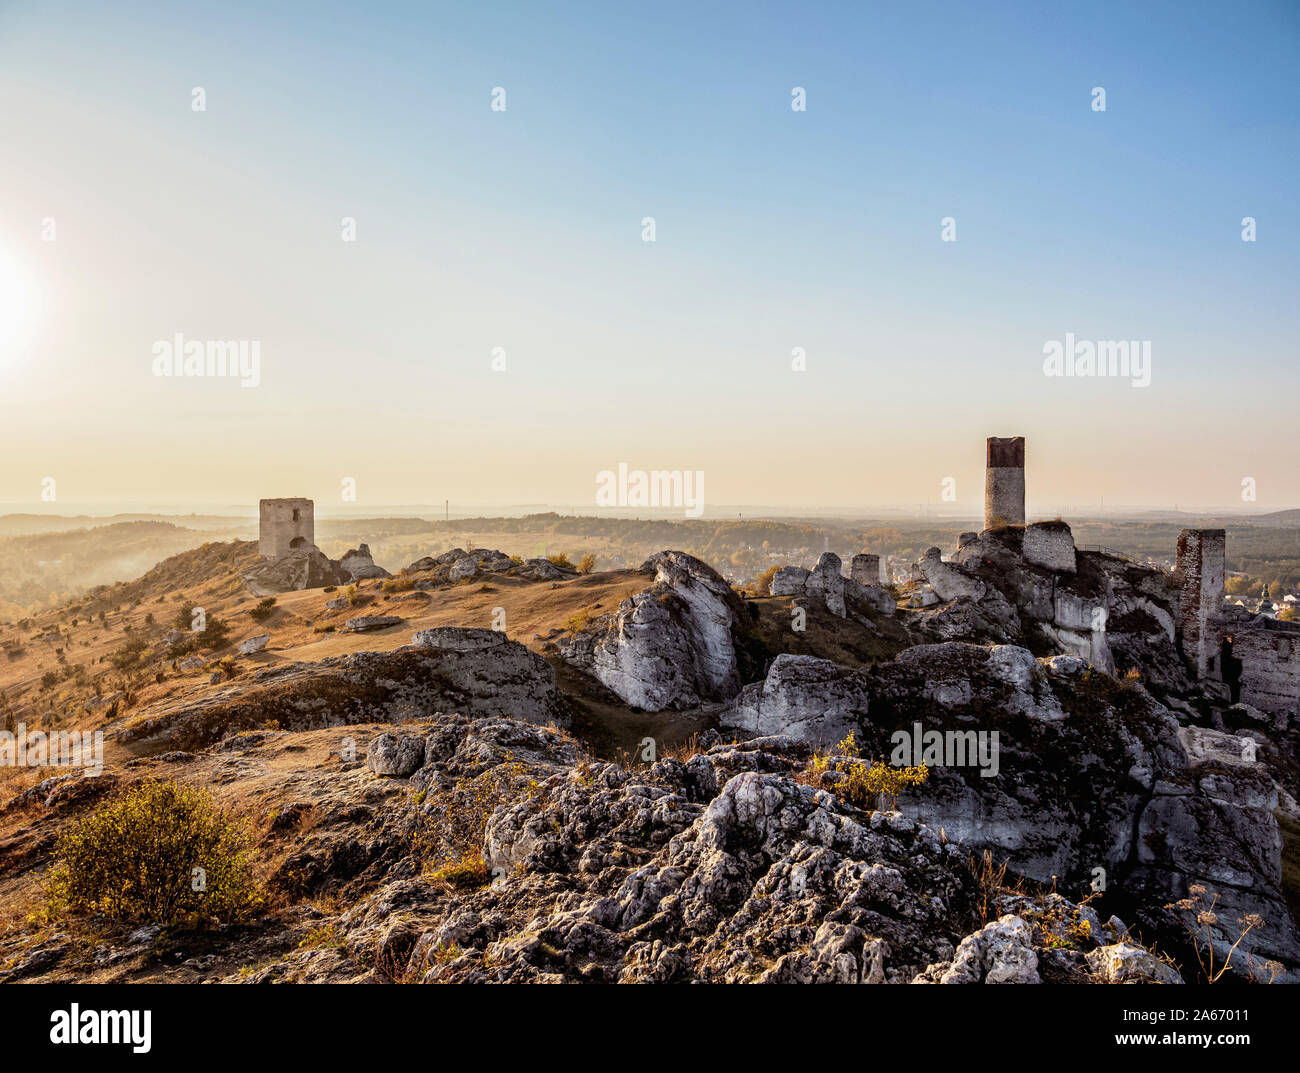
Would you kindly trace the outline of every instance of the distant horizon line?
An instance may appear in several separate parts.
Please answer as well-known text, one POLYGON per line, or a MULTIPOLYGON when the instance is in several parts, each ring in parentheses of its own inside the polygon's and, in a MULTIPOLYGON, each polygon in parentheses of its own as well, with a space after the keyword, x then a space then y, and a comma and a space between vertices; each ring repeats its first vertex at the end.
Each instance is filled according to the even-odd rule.
MULTIPOLYGON (((561 517, 634 520, 724 521, 747 515, 754 519, 838 516, 847 519, 903 518, 908 519, 982 520, 982 506, 972 506, 969 510, 939 509, 926 503, 909 506, 805 506, 762 504, 721 504, 697 518, 687 518, 679 508, 621 507, 575 509, 571 504, 488 501, 468 503, 445 518, 442 504, 420 503, 382 503, 371 506, 344 506, 323 511, 317 500, 317 519, 404 517, 437 522, 555 514, 561 517)), ((0 500, 0 519, 19 517, 78 518, 108 518, 134 514, 161 517, 210 516, 255 524, 258 518, 256 505, 222 502, 156 503, 142 504, 91 500, 47 505, 49 510, 30 503, 0 500)), ((1026 512, 1039 519, 1075 517, 1097 519, 1151 515, 1259 517, 1296 510, 1300 507, 1186 506, 1140 506, 1124 504, 1104 507, 1094 504, 1059 505, 1048 509, 1031 509, 1026 512)))

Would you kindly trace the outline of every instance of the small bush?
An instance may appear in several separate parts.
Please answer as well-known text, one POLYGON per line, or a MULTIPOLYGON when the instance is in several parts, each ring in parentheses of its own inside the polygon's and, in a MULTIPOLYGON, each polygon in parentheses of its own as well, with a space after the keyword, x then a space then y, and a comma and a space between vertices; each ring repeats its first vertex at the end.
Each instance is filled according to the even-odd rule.
POLYGON ((338 931, 334 923, 326 925, 319 925, 310 929, 298 945, 300 949, 333 949, 345 946, 345 939, 338 931))
POLYGON ((449 862, 430 872, 428 878, 435 882, 444 882, 453 887, 463 889, 481 887, 487 885, 491 879, 490 871, 481 854, 471 851, 455 862, 449 862))
POLYGON ((897 798, 902 792, 928 781, 929 767, 896 767, 880 759, 869 763, 860 759, 854 732, 850 733, 836 745, 832 755, 815 755, 803 776, 811 782, 822 782, 822 775, 836 771, 841 777, 828 787, 836 796, 858 808, 869 811, 880 809, 892 811, 896 808, 897 798))
POLYGON ((530 798, 543 791, 524 766, 507 753, 507 762, 471 778, 461 778, 449 789, 417 806, 412 847, 416 857, 433 878, 462 886, 482 885, 488 882, 487 866, 481 860, 488 819, 496 808, 525 796, 530 798))
POLYGON ((564 622, 562 628, 567 631, 576 633, 586 628, 596 617, 591 610, 585 608, 575 613, 564 622))
POLYGON ((225 922, 244 918, 261 903, 261 895, 251 871, 251 845, 248 829, 218 809, 206 791, 169 781, 146 781, 105 802, 71 826, 58 840, 46 893, 52 915, 99 913, 118 922, 173 924, 212 918, 225 922))
POLYGON ((771 583, 776 573, 780 567, 776 565, 771 565, 754 581, 754 590, 757 595, 762 596, 766 596, 771 594, 771 583))
POLYGON ((126 671, 137 667, 140 663, 147 646, 143 638, 136 636, 129 639, 122 645, 111 653, 109 657, 110 661, 115 668, 121 671, 126 671))
POLYGON ((199 643, 204 649, 214 650, 222 647, 227 644, 231 627, 225 622, 211 615, 207 620, 205 629, 198 634, 199 643))
POLYGON ((576 571, 577 569, 565 553, 559 553, 547 557, 548 561, 554 565, 563 569, 576 571))
POLYGON ((276 608, 276 601, 274 597, 267 597, 259 602, 254 608, 249 611, 249 615, 257 622, 262 622, 269 618, 276 608))
POLYGON ((584 575, 590 574, 594 571, 596 564, 596 557, 592 554, 588 553, 582 557, 578 565, 578 572, 584 575))

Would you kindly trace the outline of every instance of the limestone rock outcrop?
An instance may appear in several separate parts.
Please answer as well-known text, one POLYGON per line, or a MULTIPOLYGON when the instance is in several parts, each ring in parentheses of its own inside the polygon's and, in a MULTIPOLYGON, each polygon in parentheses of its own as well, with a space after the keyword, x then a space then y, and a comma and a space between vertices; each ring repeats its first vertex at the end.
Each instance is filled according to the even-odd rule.
POLYGON ((284 592, 304 590, 348 583, 349 578, 334 563, 314 546, 300 554, 294 554, 275 560, 263 559, 250 571, 243 576, 243 580, 253 595, 268 596, 284 592))
POLYGON ((343 628, 345 632, 357 633, 389 628, 400 624, 404 621, 400 616, 392 615, 367 615, 346 619, 343 628))
POLYGON ((1068 524, 1055 521, 987 530, 973 537, 965 535, 956 553, 945 563, 937 548, 931 548, 917 564, 917 571, 943 602, 916 622, 916 630, 937 640, 963 640, 990 643, 1019 643, 1076 656, 1111 675, 1137 667, 1145 680, 1162 687, 1185 689, 1190 681, 1176 647, 1174 588, 1163 574, 1102 552, 1076 550, 1068 524))
POLYGON ((569 719, 557 692, 554 670, 544 659, 498 632, 448 627, 417 632, 415 644, 391 652, 358 652, 317 662, 282 664, 244 675, 196 699, 192 694, 169 698, 143 708, 117 733, 121 741, 144 741, 160 748, 193 749, 232 734, 271 723, 290 731, 381 721, 400 723, 436 711, 482 715, 509 711, 521 721, 565 724, 569 719))
POLYGON ((426 556, 413 562, 402 572, 407 575, 420 574, 428 575, 417 583, 418 588, 447 584, 455 584, 493 575, 516 577, 536 581, 563 581, 577 577, 577 571, 557 565, 544 558, 518 560, 498 550, 480 548, 468 550, 457 548, 436 556, 426 556))
POLYGON ((269 633, 248 638, 237 645, 236 650, 240 655, 252 655, 264 650, 269 642, 270 638, 269 633))
MULTIPOLYGON (((269 881, 274 892, 337 909, 270 913, 226 940, 230 948, 202 961, 179 957, 162 970, 180 979, 235 982, 577 982, 735 983, 1096 982, 1116 972, 1115 944, 1130 944, 1118 963, 1140 966, 1142 952, 1118 924, 1081 943, 1063 942, 1060 921, 1096 920, 1090 909, 1056 895, 994 895, 996 919, 986 925, 977 910, 984 893, 964 863, 964 851, 934 830, 894 812, 864 813, 791 777, 808 761, 808 747, 783 737, 712 746, 684 762, 668 758, 637 772, 594 759, 553 730, 496 716, 432 715, 396 730, 370 725, 355 728, 365 756, 305 772, 277 809, 277 831, 297 843, 269 881), (441 820, 451 799, 491 787, 491 809, 476 847, 492 882, 456 885, 437 878, 422 860, 459 859, 465 844, 448 840, 441 820), (306 933, 328 927, 341 941, 327 944, 303 942, 306 933), (307 808, 315 816, 309 832, 294 834, 307 808)), ((282 732, 240 735, 183 763, 254 775, 292 737, 282 732)), ((0 937, 0 979, 45 977, 58 971, 68 952, 14 949, 11 937, 0 937)), ((37 824, 58 813, 38 809, 37 824)))
POLYGON ((1038 984, 1042 982, 1038 970, 1038 956, 1033 947, 1031 929, 1021 917, 1008 914, 962 939, 950 964, 928 968, 926 973, 913 982, 937 982, 943 984, 1038 984))
POLYGON ((787 735, 826 749, 852 729, 864 756, 892 757, 900 742, 909 746, 905 763, 916 762, 910 744, 932 734, 943 747, 926 783, 900 802, 905 813, 977 852, 985 848, 1030 878, 1084 883, 1099 866, 1130 895, 1141 895, 1146 921, 1175 936, 1182 930, 1180 913, 1163 909, 1200 883, 1217 902, 1220 920, 1212 936, 1220 963, 1251 913, 1265 921, 1249 934, 1241 955, 1260 963, 1271 958, 1300 972, 1300 945, 1282 886, 1280 834, 1276 818, 1283 770, 1266 767, 1257 730, 1235 734, 1183 725, 1145 690, 1123 684, 1068 655, 1038 660, 1024 648, 952 643, 906 648, 893 663, 856 669, 809 657, 779 656, 763 682, 749 686, 719 717, 723 725, 762 735, 787 735))
POLYGON ((742 602, 722 577, 708 565, 680 551, 664 551, 653 556, 642 565, 641 572, 653 575, 653 583, 644 591, 622 601, 619 608, 559 643, 560 654, 566 661, 598 679, 629 705, 653 711, 732 699, 740 690, 747 665, 740 629, 748 618, 742 602))
POLYGON ((833 615, 844 619, 855 608, 868 615, 892 615, 896 609, 896 601, 877 583, 868 584, 860 581, 858 577, 871 577, 871 570, 863 570, 860 559, 876 560, 874 556, 856 556, 857 567, 854 577, 845 578, 842 573, 842 561, 835 553, 825 552, 820 557, 816 567, 812 571, 796 566, 783 566, 775 572, 770 583, 769 592, 774 596, 807 596, 822 602, 833 615))
POLYGON ((337 564, 339 571, 351 581, 370 579, 385 579, 392 576, 388 571, 374 563, 368 544, 362 543, 359 548, 350 550, 344 554, 337 564))
POLYGON ((816 566, 810 573, 805 583, 805 594, 822 601, 831 613, 841 618, 846 617, 847 612, 845 602, 845 580, 842 573, 842 563, 838 555, 828 551, 821 555, 816 566))
POLYGON ((870 681, 862 672, 853 671, 829 660, 782 653, 772 663, 764 681, 746 686, 733 705, 720 714, 722 726, 737 728, 759 736, 779 734, 821 745, 833 744, 857 727, 867 711, 870 681))
POLYGON ((377 775, 404 778, 410 776, 424 764, 425 742, 423 737, 385 733, 374 738, 367 749, 366 766, 377 775))

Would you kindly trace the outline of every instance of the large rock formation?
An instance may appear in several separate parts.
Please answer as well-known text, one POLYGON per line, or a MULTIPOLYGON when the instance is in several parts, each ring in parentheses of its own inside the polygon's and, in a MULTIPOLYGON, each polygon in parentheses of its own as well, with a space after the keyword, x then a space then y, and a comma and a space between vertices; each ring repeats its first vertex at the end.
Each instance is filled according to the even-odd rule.
POLYGON ((743 628, 749 620, 742 601, 711 567, 680 551, 662 551, 642 564, 641 572, 654 575, 651 587, 623 601, 616 612, 600 618, 559 645, 563 659, 598 679, 629 705, 653 711, 732 699, 739 692, 745 673, 751 669, 744 648, 743 628))
POLYGON ((145 707, 117 732, 120 740, 147 742, 157 748, 195 749, 231 733, 266 726, 300 730, 382 720, 396 722, 422 717, 431 711, 474 714, 510 712, 517 718, 535 722, 564 722, 567 718, 556 689, 554 669, 539 656, 495 631, 447 627, 416 632, 414 644, 392 652, 360 652, 311 663, 291 663, 244 675, 198 697, 183 695, 145 707))
MULTIPOLYGON (((633 771, 589 756, 568 735, 492 711, 524 701, 526 688, 461 700, 463 715, 440 714, 421 682, 452 696, 519 655, 492 631, 429 630, 416 648, 262 676, 244 702, 211 711, 214 746, 141 758, 117 777, 55 780, 10 802, 38 855, 85 802, 139 778, 174 778, 216 788, 231 801, 255 800, 270 819, 259 851, 273 854, 268 907, 240 928, 170 934, 164 960, 130 927, 101 927, 96 941, 118 979, 250 982, 812 982, 943 984, 1177 982, 1179 976, 1103 905, 1114 896, 1144 915, 1137 879, 1168 874, 1167 849, 1188 869, 1237 869, 1237 859, 1193 858, 1194 832, 1160 843, 1171 827, 1143 828, 1137 835, 1153 855, 1132 873, 1113 865, 1107 895, 1088 903, 970 867, 985 831, 959 843, 947 819, 1035 807, 1050 816, 1074 808, 1077 822, 1059 833, 1086 861, 1122 858, 1127 847, 1107 847, 1116 800, 1149 783, 1157 799, 1183 798, 1183 815, 1207 822, 1201 802, 1219 801, 1263 813, 1269 805, 1223 783, 1233 744, 1220 736, 1183 735, 1198 760, 1181 783, 1169 753, 1184 749, 1166 717, 1136 690, 1085 692, 1094 681, 1076 661, 1058 657, 1052 671, 1018 651, 945 644, 914 651, 882 673, 865 729, 932 709, 947 711, 956 726, 993 725, 1008 737, 996 793, 977 793, 962 813, 921 793, 905 798, 907 812, 932 809, 938 824, 895 811, 862 811, 815 777, 808 743, 771 735, 726 745, 707 733, 695 754, 633 771), (948 685, 928 701, 915 685, 933 680, 948 685), (377 725, 354 718, 364 710, 390 720, 377 725), (1107 745, 1128 724, 1129 737, 1107 745)), ((0 934, 0 980, 79 979, 87 967, 73 941, 27 925, 0 934)), ((1258 929, 1235 957, 1285 957, 1285 938, 1258 929)), ((1254 818, 1212 833, 1219 846, 1254 830, 1254 818)), ((33 865, 29 854, 0 859, 0 877, 33 865)), ((1218 877, 1252 894, 1268 890, 1244 875, 1218 877)), ((1051 887, 1086 889, 1069 868, 1052 879, 1051 887)), ((1219 902, 1227 941, 1228 915, 1246 902, 1219 902)), ((178 744, 155 724, 151 742, 178 744)), ((1260 912, 1279 908, 1263 896, 1260 912)))
POLYGON ((747 685, 735 703, 720 714, 721 724, 761 736, 780 734, 822 745, 836 742, 856 728, 867 710, 870 681, 864 672, 851 670, 829 660, 782 653, 772 663, 764 681, 747 685))
POLYGON ((336 564, 339 571, 351 581, 380 578, 385 579, 391 577, 390 573, 373 562, 370 550, 367 544, 363 543, 356 549, 348 550, 336 564))
POLYGON ((343 584, 350 578, 314 546, 301 553, 274 559, 263 559, 242 578, 250 591, 256 596, 268 596, 280 593, 343 584))
POLYGON ((415 583, 419 586, 435 586, 445 584, 454 584, 495 575, 514 577, 537 581, 563 581, 577 577, 577 571, 557 565, 544 558, 517 560, 498 550, 480 548, 469 550, 457 548, 433 557, 426 556, 410 564, 402 573, 409 575, 424 575, 415 583))
POLYGON ((1191 683, 1176 644, 1175 617, 1176 586, 1165 574, 1097 551, 1076 551, 1068 525, 1056 521, 988 530, 964 541, 950 561, 944 562, 937 548, 931 548, 918 564, 918 571, 944 603, 916 618, 914 630, 934 639, 1024 644, 1038 655, 1067 652, 1110 674, 1136 668, 1148 685, 1164 690, 1186 690, 1191 683))
MULTIPOLYGON (((124 929, 113 952, 120 977, 135 972, 177 980, 344 982, 403 980, 432 982, 1033 983, 1169 980, 1168 969, 1139 946, 1122 922, 1055 894, 990 888, 966 867, 966 851, 931 828, 893 812, 863 812, 796 779, 809 760, 808 748, 783 737, 709 746, 685 762, 667 758, 640 772, 596 760, 550 729, 499 717, 434 715, 401 728, 357 727, 358 754, 333 765, 306 767, 290 786, 263 799, 287 848, 269 883, 279 903, 247 926, 201 937, 203 957, 190 956, 188 931, 168 937, 169 958, 130 960, 143 949, 134 933, 124 929), (433 864, 476 861, 479 871, 455 882, 433 864), (487 808, 484 824, 475 830, 449 821, 487 808), (325 932, 338 941, 308 941, 325 932)), ((311 751, 317 735, 276 732, 238 735, 201 754, 171 754, 151 762, 150 774, 226 782, 264 780, 273 758, 292 748, 311 751)), ((12 930, 0 937, 0 979, 63 979, 80 964, 71 943, 36 943, 12 930)), ((69 806, 29 806, 30 823, 47 832, 69 806)))
POLYGON ((822 601, 831 613, 841 618, 846 617, 845 590, 845 580, 842 573, 842 562, 838 556, 829 551, 822 554, 816 566, 810 573, 805 583, 805 594, 822 601))
POLYGON ((834 553, 824 552, 813 570, 795 566, 783 566, 775 572, 768 588, 772 596, 805 596, 818 600, 833 614, 843 619, 851 613, 862 616, 893 615, 896 609, 896 600, 878 584, 878 558, 873 556, 855 556, 855 576, 846 579, 842 573, 842 561, 834 553), (871 576, 872 571, 864 568, 859 560, 874 560, 877 582, 865 583, 858 578, 871 576))
POLYGON ((974 850, 988 849, 1027 877, 1086 884, 1099 874, 1143 905, 1142 919, 1169 935, 1179 935, 1181 913, 1163 908, 1199 883, 1218 901, 1220 922, 1212 931, 1220 962, 1252 913, 1264 919, 1242 945, 1242 957, 1279 960, 1293 974, 1300 970, 1300 946, 1282 886, 1280 833, 1272 810, 1278 808, 1280 771, 1257 761, 1254 738, 1180 726, 1173 713, 1143 690, 1087 668, 1081 659, 1063 655, 1039 662, 1024 648, 951 643, 908 648, 892 663, 859 670, 805 657, 778 656, 762 685, 750 685, 720 717, 723 724, 762 735, 789 734, 825 748, 853 730, 865 757, 897 758, 899 745, 907 744, 904 763, 919 762, 911 742, 941 741, 944 747, 924 786, 906 796, 903 811, 974 850))

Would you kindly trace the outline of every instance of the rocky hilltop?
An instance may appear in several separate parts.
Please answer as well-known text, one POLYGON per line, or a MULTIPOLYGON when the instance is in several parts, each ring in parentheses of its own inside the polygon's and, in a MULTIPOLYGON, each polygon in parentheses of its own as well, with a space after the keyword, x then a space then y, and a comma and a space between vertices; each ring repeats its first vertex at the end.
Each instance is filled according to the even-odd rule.
POLYGON ((677 550, 655 554, 637 571, 603 577, 477 548, 419 560, 394 579, 369 572, 364 546, 347 556, 358 592, 348 596, 298 594, 296 609, 342 629, 308 645, 315 659, 267 644, 285 624, 238 643, 252 663, 104 717, 115 759, 98 778, 56 774, 8 798, 0 812, 0 894, 10 906, 36 900, 61 831, 98 806, 151 779, 203 787, 249 822, 265 896, 253 918, 184 932, 143 923, 29 918, 0 940, 0 979, 103 979, 967 983, 971 982, 1191 982, 1209 948, 1241 979, 1296 981, 1300 972, 1294 884, 1297 776, 1295 719, 1254 709, 1198 682, 1180 649, 1177 590, 1163 573, 1075 546, 1063 522, 972 533, 948 559, 932 548, 900 591, 845 575, 829 553, 811 570, 778 570, 769 593, 736 592, 711 567, 677 550), (565 618, 543 634, 437 623, 436 606, 537 617, 551 601, 565 618), (864 796, 855 782, 872 760, 927 769, 919 785, 864 796), (358 615, 355 604, 418 597, 401 615, 358 615))
MULTIPOLYGON (((259 849, 274 865, 267 882, 275 908, 248 924, 162 938, 159 927, 101 927, 91 939, 60 930, 3 940, 1 980, 93 978, 244 982, 485 981, 1030 983, 1104 980, 1177 982, 1177 975, 1132 938, 1123 922, 1054 894, 1004 889, 941 831, 894 812, 864 812, 799 780, 812 752, 805 742, 778 736, 724 744, 712 733, 686 761, 668 757, 636 770, 597 760, 556 729, 496 716, 437 715, 396 729, 374 724, 318 731, 245 731, 198 753, 171 751, 134 765, 127 779, 171 776, 213 784, 224 797, 254 799, 262 819, 259 849), (479 818, 482 876, 429 869, 429 860, 459 859, 465 845, 457 824, 467 816, 479 818)), ((37 841, 86 801, 47 785, 5 810, 24 810, 37 841)))

